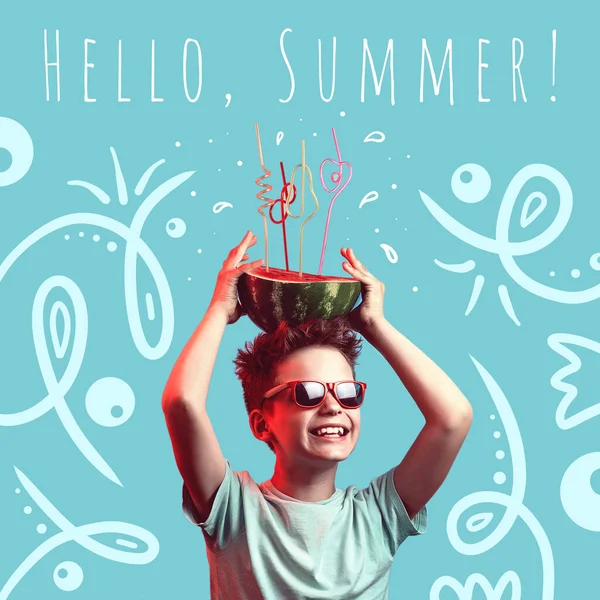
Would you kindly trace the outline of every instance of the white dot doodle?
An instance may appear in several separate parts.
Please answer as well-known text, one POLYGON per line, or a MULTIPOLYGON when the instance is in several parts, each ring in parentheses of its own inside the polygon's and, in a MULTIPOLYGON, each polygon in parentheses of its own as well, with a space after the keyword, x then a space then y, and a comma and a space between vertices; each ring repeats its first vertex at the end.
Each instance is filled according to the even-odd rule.
POLYGON ((379 229, 377 228, 373 231, 375 231, 375 233, 379 233, 379 229))
POLYGON ((176 147, 180 147, 181 145, 182 144, 178 141, 176 141, 175 144, 176 147))
POLYGON ((377 191, 370 191, 364 196, 359 205, 359 210, 365 204, 377 200, 379 196, 377 191))
POLYGON ((34 148, 32 140, 27 130, 18 122, 6 117, 0 117, 0 148, 8 151, 11 156, 11 163, 9 167, 0 173, 0 187, 4 187, 12 185, 22 179, 27 173, 32 165, 34 154, 34 148))
POLYGON ((497 459, 501 460, 505 458, 505 452, 501 450, 497 450, 499 451, 496 451, 495 456, 497 459))
POLYGON ((391 188, 395 190, 396 188, 397 190, 397 183, 396 185, 395 183, 391 185, 391 188))
POLYGON ((202 249, 198 249, 197 252, 199 254, 203 253, 202 252, 202 249))
POLYGON ((21 493, 21 489, 17 487, 15 490, 15 492, 16 494, 20 494, 21 493))
POLYGON ((213 139, 209 139, 208 142, 212 144, 213 143, 213 139))
POLYGON ((196 195, 196 191, 191 191, 190 195, 193 197, 197 196, 196 195))
POLYGON ((505 483, 507 478, 506 479, 506 474, 502 472, 496 472, 493 477, 494 482, 499 485, 501 485, 505 483))
POLYGON ((84 232, 79 232, 79 237, 84 237, 84 232))
POLYGON ((47 530, 47 526, 45 524, 41 523, 37 525, 36 530, 39 534, 45 534, 47 530))
POLYGON ((92 239, 93 239, 94 242, 96 242, 100 241, 100 236, 98 234, 94 234, 92 239))
POLYGON ((70 239, 70 235, 69 234, 65 234, 64 238, 65 240, 69 240, 70 239))
POLYGON ((243 164, 244 163, 240 160, 237 161, 237 166, 242 166, 243 164))
POLYGON ((381 143, 385 141, 386 137, 384 133, 380 131, 373 131, 366 136, 363 141, 365 143, 381 143))
POLYGON ((495 431, 493 432, 493 436, 495 439, 499 439, 501 436, 501 432, 499 431, 495 431))
POLYGON ((116 427, 126 422, 134 412, 135 404, 135 396, 130 386, 121 379, 113 377, 106 377, 96 381, 89 387, 85 399, 86 411, 93 421, 104 427, 116 427))
POLYGON ((223 201, 214 204, 213 209, 212 207, 213 213, 217 214, 221 212, 223 209, 228 208, 232 208, 233 206, 231 203, 223 201))
POLYGON ((571 272, 571 276, 574 278, 579 278, 581 274, 580 270, 578 269, 573 269, 571 272))
POLYGON ((28 515, 32 513, 32 507, 30 506, 25 506, 23 510, 25 514, 27 514, 28 515))
POLYGON ((112 241, 111 241, 107 243, 107 250, 112 253, 113 251, 114 253, 117 249, 117 245, 116 242, 112 241))
POLYGON ((460 166, 454 173, 451 180, 451 187, 453 192, 458 199, 466 203, 476 203, 481 201, 486 198, 491 188, 491 179, 488 172, 481 166, 477 164, 470 163, 460 166))
POLYGON ((578 526, 589 531, 600 532, 600 494, 594 490, 591 484, 592 475, 600 470, 600 451, 584 455, 575 460, 566 470, 562 479, 560 487, 560 496, 563 507, 568 517, 578 526))
POLYGON ((345 117, 346 116, 346 112, 345 111, 341 111, 340 114, 341 117, 345 117))
POLYGON ((175 217, 169 220, 166 225, 166 230, 169 236, 173 238, 178 238, 182 237, 185 233, 187 228, 185 221, 183 219, 175 217))
MULTIPOLYGON (((31 552, 6 581, 0 591, 0 600, 6 600, 22 579, 53 550, 65 544, 76 543, 95 555, 118 563, 134 565, 144 565, 153 561, 158 555, 160 547, 157 538, 149 531, 139 526, 130 523, 118 521, 99 521, 83 525, 76 525, 66 518, 23 472, 14 466, 15 472, 20 483, 40 510, 59 528, 60 532, 46 539, 31 552), (141 551, 142 546, 147 549, 141 551)), ((76 562, 64 561, 57 565, 54 571, 54 582, 61 590, 71 591, 80 586, 83 579, 83 571, 76 562)))
POLYGON ((419 290, 418 286, 415 286, 412 288, 413 292, 417 292, 419 290))
POLYGON ((387 244, 380 244, 380 247, 384 250, 386 257, 390 263, 395 264, 398 260, 398 256, 394 248, 391 246, 387 244))
POLYGON ((53 575, 54 582, 59 589, 63 591, 74 591, 80 587, 84 578, 83 571, 77 563, 70 561, 64 561, 55 567, 53 575))

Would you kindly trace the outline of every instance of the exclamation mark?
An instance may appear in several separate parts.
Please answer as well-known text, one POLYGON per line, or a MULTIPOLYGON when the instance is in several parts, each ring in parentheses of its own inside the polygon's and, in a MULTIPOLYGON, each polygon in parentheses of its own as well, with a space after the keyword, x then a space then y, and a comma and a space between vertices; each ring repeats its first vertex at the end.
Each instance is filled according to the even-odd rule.
MULTIPOLYGON (((552 32, 552 86, 554 87, 555 83, 556 63, 556 28, 552 32)), ((553 94, 550 98, 552 102, 556 102, 556 98, 553 94)))

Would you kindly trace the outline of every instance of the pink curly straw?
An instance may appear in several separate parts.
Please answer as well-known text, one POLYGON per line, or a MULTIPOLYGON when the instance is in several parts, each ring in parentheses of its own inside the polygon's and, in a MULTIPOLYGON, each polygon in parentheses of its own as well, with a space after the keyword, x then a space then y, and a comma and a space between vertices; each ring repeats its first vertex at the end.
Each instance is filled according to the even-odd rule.
POLYGON ((352 167, 349 162, 342 161, 336 134, 335 130, 332 126, 332 131, 338 159, 337 161, 331 158, 324 159, 320 166, 320 178, 323 188, 329 193, 333 193, 334 195, 330 203, 328 211, 320 261, 318 273, 320 277, 322 271, 331 215, 334 202, 341 193, 348 185, 352 178, 352 167), (329 189, 326 185, 323 176, 324 166, 328 161, 339 166, 339 170, 331 174, 331 180, 335 185, 334 189, 329 189), (343 165, 347 165, 349 169, 349 176, 346 182, 342 186, 342 181, 343 165))

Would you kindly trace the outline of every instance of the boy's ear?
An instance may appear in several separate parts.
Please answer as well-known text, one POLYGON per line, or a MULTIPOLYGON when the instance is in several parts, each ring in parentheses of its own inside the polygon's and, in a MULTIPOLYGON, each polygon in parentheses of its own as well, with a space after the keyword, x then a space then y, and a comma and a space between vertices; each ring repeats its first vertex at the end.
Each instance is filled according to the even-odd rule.
POLYGON ((249 416, 249 424, 253 434, 256 438, 262 441, 270 441, 271 436, 269 427, 267 422, 262 412, 258 409, 254 409, 249 416))

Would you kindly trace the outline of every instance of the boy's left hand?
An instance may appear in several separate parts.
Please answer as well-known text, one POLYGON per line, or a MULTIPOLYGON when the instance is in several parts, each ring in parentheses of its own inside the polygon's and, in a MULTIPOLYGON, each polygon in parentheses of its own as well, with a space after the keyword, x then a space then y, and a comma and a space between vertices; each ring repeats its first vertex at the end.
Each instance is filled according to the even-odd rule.
POLYGON ((357 258, 351 248, 341 248, 341 253, 347 262, 343 262, 342 267, 353 277, 361 282, 362 286, 361 292, 362 296, 362 301, 349 315, 349 320, 356 331, 363 335, 376 323, 384 320, 384 307, 383 307, 385 287, 383 283, 373 276, 357 258))

